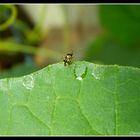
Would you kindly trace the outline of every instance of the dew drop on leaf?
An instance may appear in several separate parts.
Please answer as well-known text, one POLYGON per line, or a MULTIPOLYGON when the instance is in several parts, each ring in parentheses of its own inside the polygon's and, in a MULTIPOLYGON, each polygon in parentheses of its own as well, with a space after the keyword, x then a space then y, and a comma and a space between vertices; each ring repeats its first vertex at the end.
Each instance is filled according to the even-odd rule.
POLYGON ((75 78, 78 80, 83 80, 83 78, 79 76, 80 77, 75 78))
POLYGON ((96 80, 100 80, 104 78, 104 72, 100 67, 96 66, 95 65, 92 71, 92 75, 96 80))
POLYGON ((82 81, 80 80, 84 80, 82 79, 86 76, 87 70, 87 68, 85 64, 79 64, 81 65, 77 64, 75 66, 75 71, 74 71, 76 79, 82 81))
POLYGON ((30 75, 28 76, 24 76, 23 79, 23 85, 26 89, 31 90, 34 86, 34 80, 32 76, 30 75))

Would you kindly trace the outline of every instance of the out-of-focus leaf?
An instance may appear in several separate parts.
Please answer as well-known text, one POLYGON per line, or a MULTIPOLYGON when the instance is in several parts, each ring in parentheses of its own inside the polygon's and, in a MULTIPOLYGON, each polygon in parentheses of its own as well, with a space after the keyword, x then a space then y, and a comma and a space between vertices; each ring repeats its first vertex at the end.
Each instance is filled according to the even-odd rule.
POLYGON ((11 10, 11 15, 5 22, 0 24, 0 31, 2 31, 9 27, 12 23, 13 25, 14 20, 15 21, 17 14, 17 10, 15 6, 13 5, 0 5, 0 17, 2 17, 4 13, 4 7, 6 10, 6 8, 11 10))
POLYGON ((100 8, 100 16, 101 22, 102 24, 109 33, 111 33, 112 36, 123 45, 126 46, 130 46, 132 47, 139 44, 140 40, 140 5, 101 5, 100 8))
POLYGON ((115 64, 127 66, 131 66, 140 67, 140 48, 138 47, 132 47, 134 48, 128 47, 123 47, 119 46, 116 42, 109 37, 105 37, 103 36, 98 38, 94 41, 93 41, 89 44, 89 48, 87 50, 85 58, 86 60, 100 63, 109 64, 115 64))

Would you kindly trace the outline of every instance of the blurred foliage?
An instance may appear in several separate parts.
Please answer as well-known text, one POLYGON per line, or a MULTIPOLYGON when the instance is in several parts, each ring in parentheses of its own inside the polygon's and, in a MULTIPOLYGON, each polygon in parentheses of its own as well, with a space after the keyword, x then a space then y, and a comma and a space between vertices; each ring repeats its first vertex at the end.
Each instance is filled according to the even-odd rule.
POLYGON ((100 17, 102 25, 103 25, 108 32, 110 32, 111 36, 113 36, 120 44, 128 47, 128 46, 132 47, 138 45, 136 44, 140 43, 140 5, 102 5, 104 6, 100 6, 100 17))
POLYGON ((0 8, 0 12, 1 10, 0 15, 0 24, 1 22, 0 27, 0 31, 4 30, 10 26, 15 20, 17 15, 17 11, 15 6, 13 5, 1 5, 0 8), (11 10, 11 14, 10 17, 9 17, 6 19, 5 19, 7 12, 6 10, 8 9, 9 10, 10 9, 11 10))
POLYGON ((85 59, 91 61, 98 62, 96 63, 112 64, 127 65, 131 66, 140 67, 140 16, 140 5, 100 5, 99 8, 101 24, 103 26, 104 30, 104 31, 101 35, 97 37, 95 41, 93 41, 89 42, 89 48, 87 49, 85 59))
POLYGON ((30 25, 31 23, 23 12, 19 7, 19 6, 9 4, 5 5, 0 5, 0 78, 21 76, 32 72, 36 70, 37 70, 37 66, 33 65, 35 64, 33 58, 33 56, 40 50, 35 46, 37 46, 42 38, 41 37, 39 30, 35 30, 36 26, 34 27, 30 25))
POLYGON ((89 46, 89 49, 87 49, 87 54, 86 58, 88 61, 93 60, 93 62, 108 64, 118 64, 123 66, 128 65, 138 67, 140 67, 140 48, 137 47, 133 48, 128 47, 128 48, 120 46, 116 43, 115 45, 114 41, 115 42, 114 40, 103 36, 104 37, 99 37, 96 41, 92 41, 89 46))

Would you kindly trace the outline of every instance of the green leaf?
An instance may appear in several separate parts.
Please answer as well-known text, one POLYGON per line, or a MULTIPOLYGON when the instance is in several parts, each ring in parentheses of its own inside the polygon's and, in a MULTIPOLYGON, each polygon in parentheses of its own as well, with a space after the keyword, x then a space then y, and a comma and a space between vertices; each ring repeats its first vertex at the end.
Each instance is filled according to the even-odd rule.
POLYGON ((140 74, 140 70, 136 68, 113 65, 99 65, 83 61, 80 61, 64 67, 63 63, 54 64, 47 67, 32 74, 17 78, 0 79, 0 135, 140 135, 140 74))
POLYGON ((133 47, 134 45, 138 45, 140 40, 140 20, 140 5, 104 5, 100 6, 100 17, 102 24, 108 32, 110 32, 113 37, 123 45, 125 46, 129 46, 133 47))
POLYGON ((88 48, 85 54, 85 60, 90 61, 101 63, 109 65, 112 64, 116 64, 126 66, 140 67, 140 47, 124 47, 120 46, 115 42, 114 41, 111 37, 103 36, 99 36, 97 39, 89 43, 88 48))

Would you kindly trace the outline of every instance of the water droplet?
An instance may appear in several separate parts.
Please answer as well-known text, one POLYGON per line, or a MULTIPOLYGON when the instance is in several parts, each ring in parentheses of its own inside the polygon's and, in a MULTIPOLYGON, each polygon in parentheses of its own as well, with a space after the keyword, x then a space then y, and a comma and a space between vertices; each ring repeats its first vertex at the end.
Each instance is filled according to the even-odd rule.
POLYGON ((100 78, 99 74, 96 73, 96 75, 93 71, 92 74, 95 79, 100 80, 100 78))
POLYGON ((104 78, 104 70, 100 67, 95 65, 92 72, 92 75, 95 79, 100 80, 104 78))
POLYGON ((83 78, 82 77, 78 77, 75 79, 79 80, 83 80, 83 78))
POLYGON ((32 76, 30 75, 28 76, 24 76, 23 79, 23 86, 29 90, 31 90, 34 86, 34 80, 32 76))
POLYGON ((75 75, 76 79, 82 81, 80 80, 84 80, 82 79, 86 76, 87 70, 87 68, 85 64, 76 64, 75 69, 74 73, 75 71, 75 75))

